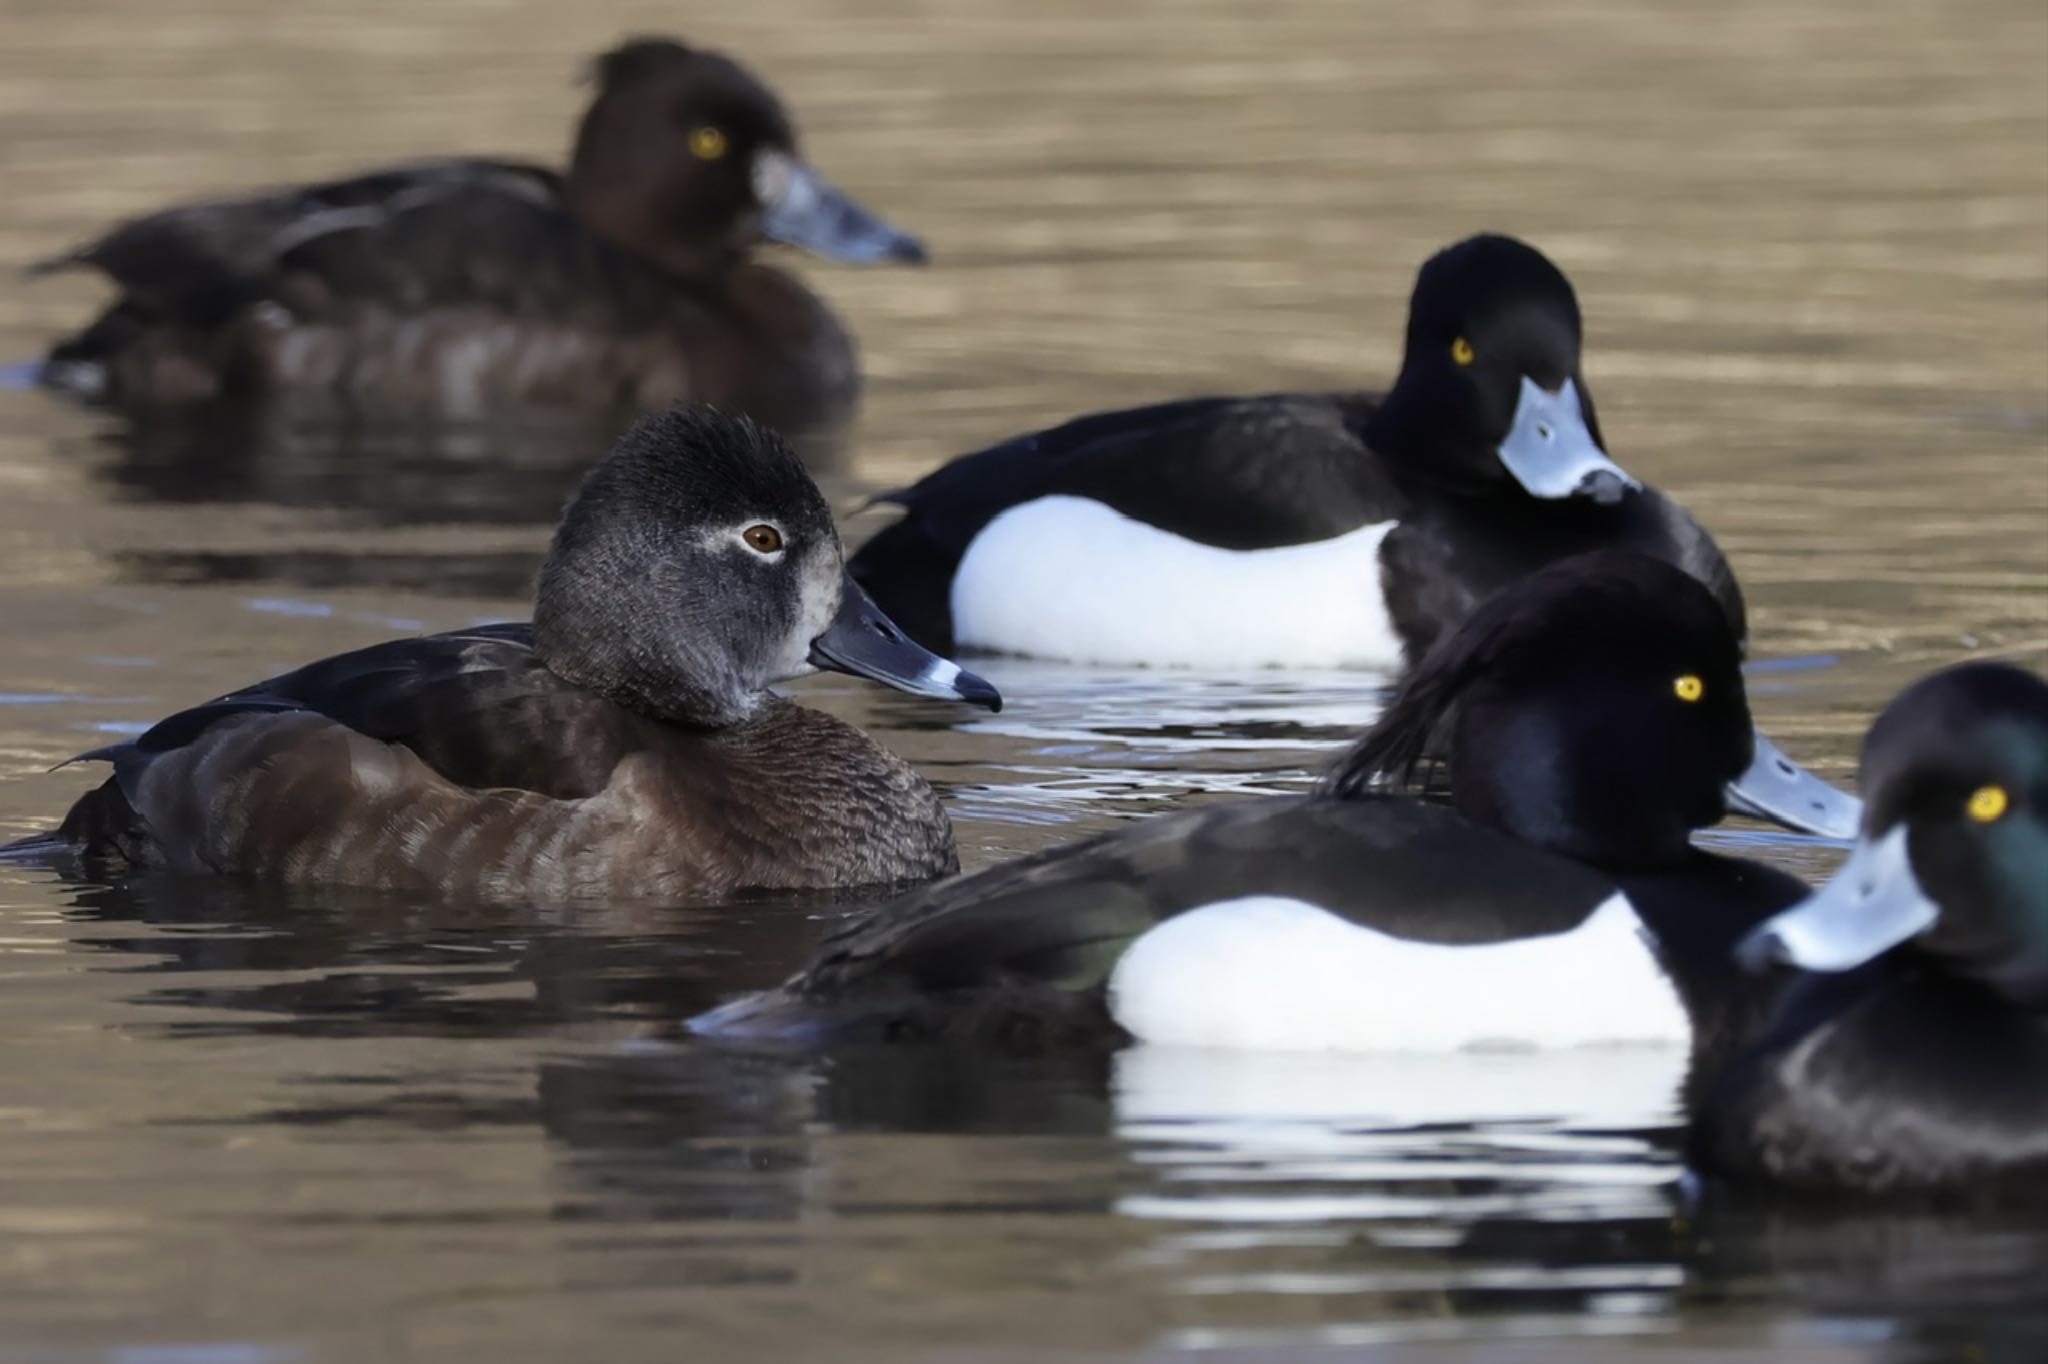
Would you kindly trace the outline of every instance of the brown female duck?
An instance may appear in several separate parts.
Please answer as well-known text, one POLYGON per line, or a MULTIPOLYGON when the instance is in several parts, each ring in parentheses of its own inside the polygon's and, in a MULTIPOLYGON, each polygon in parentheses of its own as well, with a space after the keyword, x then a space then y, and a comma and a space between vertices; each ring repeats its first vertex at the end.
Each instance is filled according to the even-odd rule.
POLYGON ((3 850, 14 855, 69 851, 129 866, 443 894, 553 898, 584 894, 700 899, 750 887, 835 887, 925 879, 957 868, 950 822, 926 781, 851 725, 770 694, 770 683, 827 667, 920 694, 998 706, 989 684, 909 642, 848 578, 828 505, 785 443, 750 422, 695 408, 644 418, 588 477, 566 510, 541 574, 534 621, 398 640, 323 660, 165 719, 134 740, 82 756, 112 763, 114 776, 76 802, 60 830, 3 850))
POLYGON ((795 127, 775 95, 732 59, 667 40, 639 39, 596 60, 596 95, 581 122, 567 174, 532 164, 471 158, 416 162, 326 183, 180 205, 127 222, 38 269, 94 266, 115 280, 121 296, 84 331, 54 346, 41 373, 45 384, 80 397, 132 407, 290 395, 354 409, 473 416, 508 403, 654 409, 682 399, 712 402, 794 433, 830 427, 850 414, 859 386, 852 342, 832 311, 790 275, 752 259, 764 239, 855 262, 922 261, 923 247, 835 190, 799 158, 795 127))

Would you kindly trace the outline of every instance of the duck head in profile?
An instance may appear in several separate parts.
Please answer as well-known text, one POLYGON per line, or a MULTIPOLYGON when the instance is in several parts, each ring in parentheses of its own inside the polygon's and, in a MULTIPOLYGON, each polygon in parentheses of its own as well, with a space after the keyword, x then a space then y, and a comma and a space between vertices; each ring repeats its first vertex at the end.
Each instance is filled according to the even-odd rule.
POLYGON ((1564 274, 1538 250, 1508 236, 1479 235, 1445 248, 1423 265, 1412 295, 1401 371, 1369 427, 1369 441, 1383 454, 1408 460, 1419 475, 1473 489, 1511 491, 1546 500, 1577 498, 1611 505, 1642 486, 1608 457, 1581 367, 1582 322, 1576 295, 1564 274))
POLYGON ((771 684, 825 668, 864 677, 907 692, 999 708, 1000 696, 990 683, 911 642, 848 575, 830 508, 792 449, 768 429, 703 407, 680 407, 642 419, 586 478, 566 509, 540 576, 534 623, 535 648, 550 671, 645 714, 689 724, 720 726, 743 722, 767 698, 771 684))
POLYGON ((1687 855, 1692 834, 1721 820, 1732 808, 1760 814, 1795 830, 1826 833, 1855 818, 1859 803, 1790 763, 1753 724, 1741 673, 1741 650, 1721 606, 1710 591, 1683 570, 1654 557, 1616 549, 1560 560, 1484 604, 1405 680, 1384 717, 1326 777, 1323 790, 1341 796, 1360 794, 1387 780, 1408 784, 1433 752, 1447 763, 1453 801, 1466 816, 1525 842, 1604 869, 1628 869, 1678 865, 1687 855), (1818 816, 1804 798, 1810 795, 1823 807, 1818 816))
POLYGON ((2048 682, 2012 665, 1978 661, 1936 673, 1903 691, 1876 721, 1865 741, 1861 771, 1866 802, 1862 837, 1846 862, 1822 890, 1758 928, 1741 947, 1743 961, 1755 968, 1777 961, 1824 973, 1846 971, 1895 949, 2031 1009, 2048 1009, 2048 682))
POLYGON ((731 58, 668 39, 635 38, 597 58, 592 71, 598 92, 579 126, 565 187, 571 210, 602 237, 680 273, 699 273, 746 252, 763 240, 789 244, 828 258, 857 263, 921 263, 927 258, 922 242, 881 219, 835 188, 801 158, 794 123, 772 91, 731 58))

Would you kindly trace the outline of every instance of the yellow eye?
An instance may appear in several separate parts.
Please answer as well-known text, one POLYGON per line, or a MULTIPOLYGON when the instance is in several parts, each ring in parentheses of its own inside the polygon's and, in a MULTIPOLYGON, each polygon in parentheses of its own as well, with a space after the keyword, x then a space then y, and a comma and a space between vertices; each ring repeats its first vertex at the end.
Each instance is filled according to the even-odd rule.
POLYGON ((762 554, 772 554, 783 548, 783 537, 775 528, 766 524, 757 524, 748 528, 742 533, 744 541, 749 547, 762 554))
POLYGON ((1673 685, 1674 694, 1682 701, 1689 703, 1697 702, 1703 698, 1705 690, 1702 679, 1696 675, 1686 674, 1675 679, 1673 685))
POLYGON ((1971 794, 1966 806, 1969 817, 1980 824, 1994 822, 2004 815, 2009 807, 2009 795, 2005 788, 1996 784, 1983 786, 1971 794))
POLYGON ((724 156, 728 148, 728 139, 721 129, 709 125, 698 127, 691 132, 689 139, 689 148, 696 157, 706 160, 715 160, 724 156))
POLYGON ((1455 363, 1460 366, 1470 366, 1476 358, 1474 349, 1468 340, 1463 337, 1458 337, 1452 343, 1451 354, 1455 363))

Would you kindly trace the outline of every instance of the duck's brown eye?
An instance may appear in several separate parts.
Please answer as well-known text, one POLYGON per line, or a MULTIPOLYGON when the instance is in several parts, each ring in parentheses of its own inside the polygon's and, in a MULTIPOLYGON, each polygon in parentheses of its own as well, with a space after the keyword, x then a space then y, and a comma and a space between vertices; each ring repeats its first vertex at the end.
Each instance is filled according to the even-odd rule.
POLYGON ((773 554, 783 548, 783 537, 779 531, 767 524, 757 524, 747 528, 741 535, 745 542, 751 549, 762 554, 773 554))
POLYGON ((2002 817, 2009 807, 2009 795, 2004 787, 1994 784, 1978 788, 1970 797, 1966 806, 1969 817, 1978 823, 1991 823, 2002 817))
POLYGON ((1468 340, 1461 336, 1454 340, 1451 347, 1451 355, 1455 363, 1460 366, 1468 366, 1472 364, 1476 357, 1474 349, 1468 340))
POLYGON ((717 160, 724 156, 728 148, 728 140, 722 129, 707 125, 695 128, 689 135, 689 147, 693 155, 703 160, 717 160))
POLYGON ((1674 694, 1683 702, 1694 703, 1702 699, 1705 690, 1703 681, 1698 675, 1686 674, 1675 679, 1673 683, 1674 694))

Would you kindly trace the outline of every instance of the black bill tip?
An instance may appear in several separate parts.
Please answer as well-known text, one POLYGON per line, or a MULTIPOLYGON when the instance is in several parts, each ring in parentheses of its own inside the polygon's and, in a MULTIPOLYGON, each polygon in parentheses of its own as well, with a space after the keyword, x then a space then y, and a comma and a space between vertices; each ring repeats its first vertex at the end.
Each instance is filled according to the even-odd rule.
POLYGON ((1636 486, 1632 481, 1613 471, 1606 469, 1594 469, 1584 476, 1575 489, 1573 495, 1601 506, 1611 506, 1619 504, 1636 486))
POLYGON ((880 260, 884 263, 923 266, 929 264, 930 256, 928 249, 920 238, 899 232, 885 247, 880 260))
POLYGON ((845 577, 840 607, 829 627, 812 642, 808 657, 814 666, 872 680, 910 694, 965 702, 996 711, 1002 707, 1001 693, 987 680, 923 648, 905 634, 850 576, 845 577))

